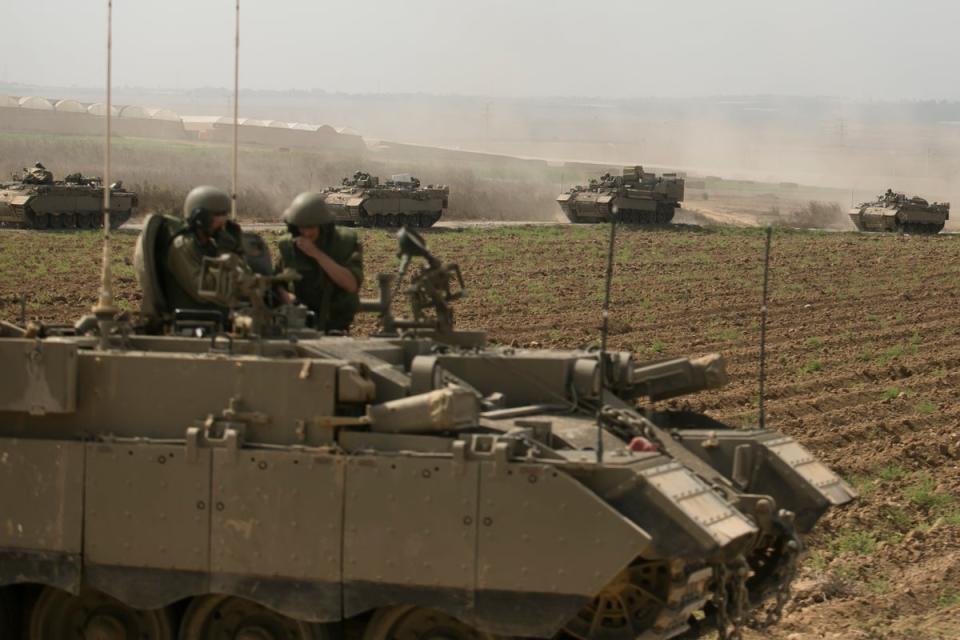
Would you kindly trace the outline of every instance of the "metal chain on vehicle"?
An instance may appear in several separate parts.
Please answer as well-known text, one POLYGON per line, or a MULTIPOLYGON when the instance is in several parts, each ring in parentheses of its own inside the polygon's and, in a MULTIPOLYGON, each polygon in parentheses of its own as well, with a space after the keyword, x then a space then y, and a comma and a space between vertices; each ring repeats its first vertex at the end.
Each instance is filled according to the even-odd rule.
POLYGON ((791 595, 792 583, 796 576, 800 549, 800 542, 795 533, 790 531, 790 539, 784 544, 786 558, 778 572, 781 578, 775 596, 774 606, 768 610, 760 628, 765 629, 780 622, 782 618, 783 610, 791 595))
POLYGON ((733 577, 733 608, 731 640, 741 640, 743 627, 746 623, 750 605, 748 589, 746 583, 751 574, 751 568, 742 554, 736 564, 733 577))
POLYGON ((714 566, 714 575, 716 586, 714 596, 714 603, 717 613, 716 623, 718 640, 742 640, 742 634, 749 605, 749 596, 746 584, 751 572, 745 558, 741 555, 731 569, 721 562, 714 566))
POLYGON ((726 565, 721 562, 713 566, 714 583, 715 585, 714 590, 713 603, 716 609, 716 623, 718 640, 729 640, 727 633, 729 625, 729 620, 727 608, 727 600, 726 596, 727 592, 728 572, 726 565))

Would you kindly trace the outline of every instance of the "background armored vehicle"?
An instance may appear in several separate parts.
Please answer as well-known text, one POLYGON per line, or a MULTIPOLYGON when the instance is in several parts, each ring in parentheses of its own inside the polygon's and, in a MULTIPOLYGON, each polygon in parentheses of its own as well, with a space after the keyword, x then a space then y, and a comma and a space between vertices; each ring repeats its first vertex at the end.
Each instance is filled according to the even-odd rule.
POLYGON ((369 227, 396 227, 405 226, 423 228, 432 226, 445 212, 448 206, 449 188, 442 185, 428 185, 424 188, 418 179, 407 174, 394 175, 391 179, 381 184, 380 179, 365 172, 357 171, 352 178, 343 178, 341 186, 324 189, 326 203, 335 214, 338 224, 369 227))
MULTIPOLYGON (((78 173, 69 175, 63 181, 55 181, 52 174, 41 166, 13 175, 13 181, 0 184, 0 224, 31 229, 82 229, 103 227, 103 186, 100 178, 87 178, 78 173)), ((128 220, 137 204, 137 195, 122 188, 122 183, 115 183, 111 188, 111 227, 116 228, 128 220)))
POLYGON ((587 186, 577 186, 556 198, 561 208, 570 221, 576 223, 601 222, 609 221, 612 216, 619 221, 631 224, 665 224, 672 220, 676 209, 684 197, 684 180, 673 173, 667 173, 660 176, 645 172, 641 166, 624 167, 622 176, 614 176, 608 173, 602 176, 599 180, 591 179, 587 186))
MULTIPOLYGON (((292 274, 256 275, 237 267, 238 255, 206 259, 201 277, 206 298, 232 309, 232 332, 184 319, 164 335, 149 335, 119 319, 83 320, 76 328, 0 325, 0 367, 9 372, 0 393, 0 604, 26 611, 27 639, 60 640, 65 637, 203 640, 210 638, 326 639, 334 628, 368 640, 419 638, 559 637, 602 640, 667 639, 684 632, 694 620, 732 631, 767 595, 776 595, 774 614, 784 604, 802 536, 830 506, 850 501, 853 490, 790 437, 774 431, 730 428, 704 415, 684 410, 638 411, 634 402, 673 398, 723 384, 726 376, 720 356, 644 362, 625 352, 526 350, 489 347, 482 333, 454 329, 452 309, 464 283, 457 266, 434 258, 415 234, 403 230, 399 289, 392 274, 379 276, 379 299, 363 301, 362 310, 379 314, 382 332, 370 338, 322 336, 262 305, 261 292, 292 274), (393 316, 391 293, 404 290, 411 310, 406 318, 393 316)), ((150 216, 139 239, 136 256, 146 316, 165 315, 156 272, 157 216, 150 216)))
POLYGON ((885 193, 872 202, 863 203, 850 209, 849 215, 856 228, 861 231, 895 231, 922 234, 935 234, 940 232, 949 218, 949 203, 930 203, 922 197, 909 197, 888 189, 885 193))

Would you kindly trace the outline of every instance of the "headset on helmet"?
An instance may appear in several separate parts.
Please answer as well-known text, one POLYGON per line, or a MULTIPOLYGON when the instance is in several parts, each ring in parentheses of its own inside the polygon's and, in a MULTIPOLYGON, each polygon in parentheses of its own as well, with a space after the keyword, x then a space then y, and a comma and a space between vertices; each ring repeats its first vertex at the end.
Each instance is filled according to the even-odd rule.
POLYGON ((221 189, 211 186, 198 186, 191 190, 185 198, 183 209, 183 216, 189 228, 194 229, 198 228, 209 234, 213 216, 228 214, 231 208, 231 200, 229 195, 221 189))
POLYGON ((314 192, 305 192, 298 195, 291 203, 283 213, 283 219, 292 235, 299 235, 299 227, 326 226, 335 224, 335 218, 326 205, 324 195, 314 192))

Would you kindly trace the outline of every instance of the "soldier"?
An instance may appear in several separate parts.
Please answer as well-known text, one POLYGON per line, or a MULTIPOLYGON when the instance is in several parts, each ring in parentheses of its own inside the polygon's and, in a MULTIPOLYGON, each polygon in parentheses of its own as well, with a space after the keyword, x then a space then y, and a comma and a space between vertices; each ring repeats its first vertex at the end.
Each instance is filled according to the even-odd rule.
MULTIPOLYGON (((297 196, 282 215, 291 235, 279 242, 279 258, 275 267, 277 273, 291 267, 303 277, 292 285, 297 300, 316 313, 316 328, 322 331, 348 331, 354 316, 359 308, 359 291, 363 278, 362 248, 354 230, 335 226, 333 216, 326 206, 323 196, 319 193, 305 192, 297 196)), ((280 289, 277 293, 284 303, 293 303, 293 297, 287 289, 280 289)))
POLYGON ((38 160, 30 170, 24 169, 24 182, 32 184, 53 184, 53 174, 38 160))
POLYGON ((190 191, 184 202, 183 215, 186 225, 174 235, 167 252, 165 262, 164 285, 171 309, 187 309, 216 310, 226 315, 227 310, 200 297, 199 293, 202 262, 205 256, 214 257, 230 252, 241 253, 241 230, 237 223, 227 220, 231 205, 229 194, 213 186, 199 186, 190 191))

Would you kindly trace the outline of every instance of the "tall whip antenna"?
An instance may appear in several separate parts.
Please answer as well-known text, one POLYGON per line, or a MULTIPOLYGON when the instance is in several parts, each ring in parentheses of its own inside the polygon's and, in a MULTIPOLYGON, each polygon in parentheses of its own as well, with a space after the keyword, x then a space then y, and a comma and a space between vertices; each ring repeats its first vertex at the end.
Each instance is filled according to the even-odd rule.
POLYGON ((598 464, 602 462, 603 452, 603 430, 602 426, 603 392, 605 388, 606 378, 607 345, 609 318, 609 308, 612 278, 615 235, 617 223, 615 218, 616 212, 611 210, 610 227, 605 284, 605 293, 602 312, 601 345, 600 352, 599 369, 601 388, 601 397, 597 412, 597 431, 596 458, 598 464))
POLYGON ((768 225, 766 230, 765 245, 761 312, 760 335, 760 358, 759 381, 759 429, 765 429, 765 356, 766 328, 768 312, 768 289, 772 226, 768 225))
POLYGON ((107 52, 106 75, 106 101, 105 158, 103 176, 103 227, 104 231, 101 282, 98 302, 92 310, 98 321, 101 348, 107 349, 110 326, 118 310, 114 303, 112 288, 110 237, 111 224, 110 217, 111 197, 111 129, 112 95, 112 0, 107 0, 107 52))
POLYGON ((240 21, 240 0, 236 0, 235 21, 235 57, 234 80, 233 113, 233 143, 232 176, 231 218, 236 220, 237 216, 238 172, 238 136, 239 132, 238 113, 239 78, 240 21))

